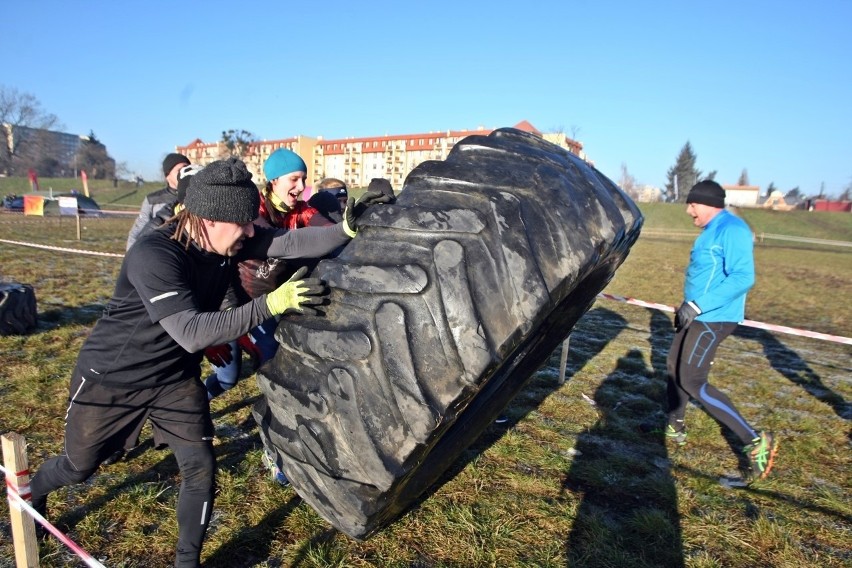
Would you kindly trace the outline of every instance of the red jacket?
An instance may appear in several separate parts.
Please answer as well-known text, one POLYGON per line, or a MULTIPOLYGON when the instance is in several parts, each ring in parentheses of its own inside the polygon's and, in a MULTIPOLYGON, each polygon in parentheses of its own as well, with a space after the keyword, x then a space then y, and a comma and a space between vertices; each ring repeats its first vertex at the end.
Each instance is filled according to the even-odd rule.
MULTIPOLYGON (((248 297, 235 290, 239 299, 239 303, 243 303, 250 298, 255 298, 276 288, 288 278, 301 266, 315 264, 316 259, 294 259, 286 262, 275 258, 267 260, 247 260, 239 263, 238 267, 241 287, 248 297)), ((291 230, 311 226, 325 226, 333 223, 304 201, 298 201, 292 210, 286 213, 277 210, 268 202, 265 190, 261 192, 261 201, 259 213, 259 217, 273 227, 284 228, 291 230)))
POLYGON ((310 226, 319 226, 332 224, 321 215, 316 219, 312 219, 319 212, 304 201, 297 201, 293 209, 285 214, 277 210, 268 202, 266 193, 261 191, 261 201, 259 215, 268 222, 271 226, 279 228, 295 229, 310 226))

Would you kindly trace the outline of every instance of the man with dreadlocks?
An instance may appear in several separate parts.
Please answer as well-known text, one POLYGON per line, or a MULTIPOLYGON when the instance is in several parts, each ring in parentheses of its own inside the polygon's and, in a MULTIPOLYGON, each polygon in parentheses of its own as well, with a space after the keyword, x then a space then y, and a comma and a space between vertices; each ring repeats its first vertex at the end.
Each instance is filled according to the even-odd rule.
POLYGON ((64 454, 46 460, 31 481, 33 507, 45 513, 48 494, 61 487, 88 480, 107 457, 135 440, 145 422, 151 421, 156 447, 168 445, 175 456, 182 477, 177 506, 178 534, 175 567, 199 566, 201 548, 211 514, 215 488, 214 432, 205 385, 200 380, 203 349, 235 339, 266 319, 288 313, 315 313, 326 292, 323 281, 304 277, 303 269, 276 289, 232 310, 218 311, 240 258, 274 257, 294 258, 323 256, 355 236, 359 216, 372 204, 388 202, 388 196, 369 192, 345 211, 343 224, 294 230, 259 228, 252 223, 258 217, 259 193, 244 163, 234 158, 211 163, 191 179, 182 210, 159 229, 140 238, 124 258, 113 296, 81 349, 71 379, 69 405, 66 416, 64 454))

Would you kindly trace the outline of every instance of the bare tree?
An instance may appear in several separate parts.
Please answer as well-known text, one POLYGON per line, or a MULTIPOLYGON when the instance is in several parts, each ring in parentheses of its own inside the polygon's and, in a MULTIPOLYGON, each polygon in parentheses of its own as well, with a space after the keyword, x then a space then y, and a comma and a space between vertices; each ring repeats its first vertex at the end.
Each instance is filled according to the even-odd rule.
POLYGON ((570 126, 571 138, 577 142, 578 138, 579 132, 581 131, 581 127, 579 125, 573 124, 570 126))
POLYGON ((131 173, 129 168, 127 162, 124 161, 116 163, 115 168, 115 172, 116 178, 123 179, 129 179, 131 173))
POLYGON ((256 141, 255 135, 248 131, 231 129, 227 131, 223 131, 221 140, 228 152, 228 157, 236 157, 242 159, 246 158, 250 144, 256 141))
POLYGON ((852 181, 850 181, 838 197, 839 201, 848 201, 852 200, 852 181))
POLYGON ((747 169, 744 168, 742 171, 738 181, 738 186, 748 186, 749 184, 749 179, 747 169))
POLYGON ((39 101, 31 93, 22 93, 15 89, 0 85, 0 136, 3 142, 0 146, 0 172, 10 175, 20 175, 20 171, 35 165, 42 153, 46 138, 40 135, 41 132, 61 127, 56 116, 43 110, 39 101))
POLYGON ((628 171, 626 163, 621 163, 621 174, 619 184, 622 190, 634 200, 638 198, 638 188, 635 177, 631 175, 628 171))
POLYGON ((108 155, 106 148, 96 137, 91 130, 89 136, 84 139, 77 152, 75 161, 80 169, 86 171, 88 176, 94 179, 114 179, 116 169, 115 160, 108 155))

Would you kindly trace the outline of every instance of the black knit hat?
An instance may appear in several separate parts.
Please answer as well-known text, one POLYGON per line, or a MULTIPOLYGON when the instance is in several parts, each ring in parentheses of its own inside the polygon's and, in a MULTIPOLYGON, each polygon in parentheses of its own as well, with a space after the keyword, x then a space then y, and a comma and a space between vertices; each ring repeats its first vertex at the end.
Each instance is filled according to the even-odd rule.
POLYGON ((710 180, 705 180, 694 185, 687 196, 686 203, 694 203, 707 205, 712 207, 721 208, 725 208, 725 199, 726 195, 725 191, 717 182, 710 180))
POLYGON ((186 164, 188 165, 192 163, 187 157, 181 154, 177 153, 170 153, 164 158, 162 166, 163 166, 163 172, 164 176, 168 176, 172 169, 177 165, 182 164, 186 164))
POLYGON ((244 224, 254 221, 258 215, 260 200, 258 188, 251 180, 252 176, 242 161, 236 158, 212 162, 191 178, 184 203, 187 210, 191 213, 208 220, 244 224))

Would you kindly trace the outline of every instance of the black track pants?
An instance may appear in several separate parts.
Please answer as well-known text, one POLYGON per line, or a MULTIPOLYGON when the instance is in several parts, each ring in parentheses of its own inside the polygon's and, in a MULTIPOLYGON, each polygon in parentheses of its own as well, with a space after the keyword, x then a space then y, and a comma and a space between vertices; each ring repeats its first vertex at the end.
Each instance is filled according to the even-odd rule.
POLYGON ((708 377, 718 345, 736 329, 736 324, 728 322, 707 322, 696 321, 675 334, 667 359, 668 383, 667 391, 668 399, 668 422, 678 430, 683 422, 686 408, 690 398, 697 400, 714 419, 730 429, 746 444, 752 441, 757 435, 751 427, 740 414, 728 397, 708 382, 708 377))
POLYGON ((175 567, 182 568, 199 566, 201 549, 212 511, 215 488, 215 456, 211 442, 208 446, 194 445, 177 446, 172 448, 178 463, 182 479, 177 508, 177 517, 179 529, 179 535, 176 553, 175 567))

